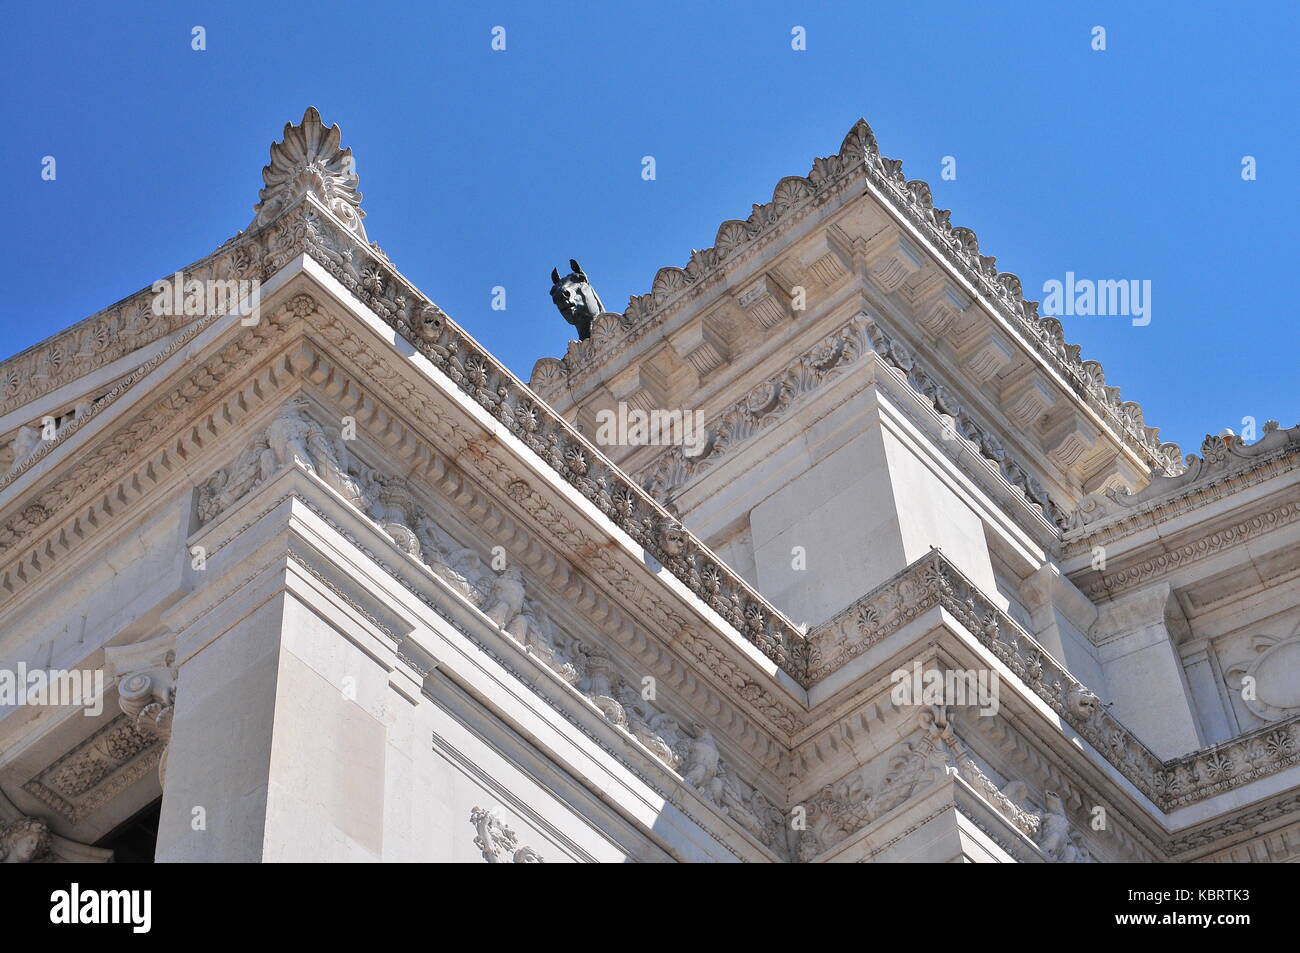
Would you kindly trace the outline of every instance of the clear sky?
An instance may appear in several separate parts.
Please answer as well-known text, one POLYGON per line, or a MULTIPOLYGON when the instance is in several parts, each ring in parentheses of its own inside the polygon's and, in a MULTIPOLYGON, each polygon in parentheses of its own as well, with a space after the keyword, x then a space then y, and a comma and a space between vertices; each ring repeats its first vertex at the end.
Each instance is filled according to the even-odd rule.
POLYGON ((1300 421, 1295 245, 1299 105, 1297 4, 1083 3, 673 2, 533 3, 133 3, 7 5, 0 60, 6 217, 0 355, 10 355, 205 255, 249 222, 269 144, 312 103, 354 149, 370 234, 410 279, 525 379, 537 357, 562 355, 570 331, 548 299, 550 269, 578 257, 611 311, 648 289, 658 267, 685 264, 692 248, 709 247, 722 220, 746 217, 783 175, 806 173, 814 156, 833 153, 857 116, 869 120, 885 155, 902 159, 907 177, 927 180, 954 223, 975 229, 982 251, 1022 278, 1027 297, 1041 299, 1044 282, 1066 276, 1151 281, 1151 323, 1137 328, 1123 316, 1065 317, 1066 332, 1183 452, 1198 450, 1204 433, 1276 417, 1285 427, 1300 421), (491 310, 492 287, 506 287, 506 311, 491 310), (491 50, 493 26, 505 26, 506 51, 491 50), (191 49, 193 26, 206 28, 206 51, 191 49), (641 178, 644 155, 655 156, 657 179, 641 178), (44 156, 55 156, 57 179, 41 179, 44 156), (956 159, 956 180, 941 179, 943 156, 956 159), (1255 157, 1257 179, 1242 179, 1242 157, 1255 157), (791 49, 793 27, 806 29, 806 50, 791 49), (1093 27, 1106 27, 1106 50, 1093 50, 1093 27))

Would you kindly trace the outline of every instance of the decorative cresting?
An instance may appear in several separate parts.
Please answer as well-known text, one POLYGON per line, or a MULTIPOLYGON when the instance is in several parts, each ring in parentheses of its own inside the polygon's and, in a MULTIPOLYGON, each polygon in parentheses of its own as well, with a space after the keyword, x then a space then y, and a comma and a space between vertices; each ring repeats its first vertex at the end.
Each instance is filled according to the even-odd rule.
POLYGON ((614 347, 641 338, 699 284, 720 268, 765 244, 774 235, 819 206, 856 177, 864 177, 898 213, 927 236, 945 260, 983 294, 984 300, 1018 329, 1027 343, 1061 373, 1074 391, 1101 415, 1123 440, 1158 472, 1172 475, 1181 469, 1179 446, 1158 441, 1159 429, 1146 426, 1140 404, 1121 400, 1119 388, 1107 386, 1101 364, 1080 359, 1080 347, 1066 343, 1059 319, 1038 316, 1038 303, 1024 300, 1018 276, 996 270, 996 258, 981 254, 975 231, 950 224, 948 210, 935 209, 928 184, 904 178, 901 161, 881 156, 875 137, 865 120, 858 119, 835 156, 816 158, 807 176, 788 176, 779 182, 769 203, 755 206, 746 221, 730 220, 720 225, 714 247, 693 252, 685 268, 660 268, 647 295, 632 296, 623 315, 600 316, 610 333, 571 347, 564 359, 542 358, 535 366, 531 381, 544 396, 552 396, 568 377, 604 360, 614 347))
POLYGON ((474 842, 488 863, 545 863, 544 858, 533 848, 519 845, 517 836, 513 830, 503 822, 497 810, 474 807, 469 820, 476 830, 474 842))
POLYGON ((361 208, 361 193, 357 191, 358 180, 351 149, 340 149, 341 131, 337 124, 326 127, 315 107, 308 107, 298 125, 286 123, 282 141, 270 146, 271 161, 262 171, 265 186, 259 193, 259 201, 254 207, 255 216, 249 228, 260 228, 272 221, 306 194, 314 195, 347 228, 364 240, 366 235, 362 220, 366 214, 361 208))
POLYGON ((1277 421, 1271 420, 1264 424, 1262 437, 1249 445, 1230 432, 1219 435, 1206 435, 1201 447, 1201 456, 1187 454, 1183 472, 1173 476, 1157 476, 1139 492, 1133 493, 1126 487, 1108 489, 1104 494, 1091 494, 1083 498, 1069 520, 1070 535, 1092 532, 1102 524, 1110 524, 1156 508, 1163 503, 1182 498, 1201 490, 1215 487, 1300 453, 1300 424, 1283 430, 1277 421))
POLYGON ((1300 761, 1300 715, 1217 745, 1163 762, 1106 710, 1097 696, 1078 681, 1008 615, 991 602, 939 550, 934 550, 809 633, 809 681, 815 683, 937 605, 951 612, 988 649, 1155 804, 1166 811, 1204 799, 1283 770, 1300 761))

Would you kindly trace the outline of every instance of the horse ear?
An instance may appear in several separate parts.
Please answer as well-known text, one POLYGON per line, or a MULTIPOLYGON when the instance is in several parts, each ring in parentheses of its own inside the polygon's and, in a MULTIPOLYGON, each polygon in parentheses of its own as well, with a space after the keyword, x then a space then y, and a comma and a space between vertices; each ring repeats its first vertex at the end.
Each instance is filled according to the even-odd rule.
POLYGON ((551 274, 553 284, 558 284, 560 281, 560 277, 557 269, 553 267, 551 274))
POLYGON ((570 259, 570 264, 573 272, 579 274, 583 273, 581 267, 576 259, 570 259))

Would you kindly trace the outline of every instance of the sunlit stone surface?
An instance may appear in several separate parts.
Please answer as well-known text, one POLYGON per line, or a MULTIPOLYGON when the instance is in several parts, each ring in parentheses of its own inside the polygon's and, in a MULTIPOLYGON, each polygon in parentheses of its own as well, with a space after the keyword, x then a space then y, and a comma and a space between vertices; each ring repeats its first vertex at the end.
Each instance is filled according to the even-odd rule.
POLYGON ((881 151, 865 121, 853 126, 839 151, 777 185, 771 199, 615 313, 597 313, 599 275, 552 279, 583 339, 538 362, 527 385, 507 373, 369 242, 350 154, 313 109, 274 146, 252 224, 166 287, 150 287, 0 365, 0 789, 0 861, 108 860, 113 830, 161 798, 158 861, 771 862, 870 861, 1096 862, 1293 859, 1300 847, 1300 563, 1299 428, 1212 437, 1184 459, 1021 292, 1020 285, 881 151), (19 669, 83 675, 103 693, 15 695, 19 669), (701 428, 653 441, 636 425, 651 416, 701 428), (236 298, 212 312, 213 291, 236 298))

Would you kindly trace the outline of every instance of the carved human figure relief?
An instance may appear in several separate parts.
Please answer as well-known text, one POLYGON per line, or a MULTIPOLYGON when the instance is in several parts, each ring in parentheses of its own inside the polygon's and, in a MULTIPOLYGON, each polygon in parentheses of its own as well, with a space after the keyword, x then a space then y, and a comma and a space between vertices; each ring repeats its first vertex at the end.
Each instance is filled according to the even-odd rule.
POLYGON ((525 588, 521 572, 517 567, 509 566, 498 573, 493 582, 491 592, 485 614, 504 631, 519 617, 523 608, 525 596, 525 588))
POLYGON ((1094 861, 1079 832, 1073 829, 1065 810, 1063 802, 1059 794, 1055 792, 1045 793, 1046 808, 1042 817, 1041 829, 1038 840, 1039 848, 1049 861, 1061 863, 1089 863, 1094 861))
POLYGON ((416 507, 408 486, 405 480, 386 476, 378 471, 370 470, 367 482, 370 491, 366 496, 370 503, 367 513, 381 526, 402 550, 417 558, 422 558, 422 548, 418 535, 412 527, 413 517, 416 507))
POLYGON ((366 496, 367 479, 356 472, 356 464, 337 435, 332 435, 311 417, 308 402, 300 397, 286 403, 264 429, 253 437, 249 444, 231 464, 219 470, 198 488, 198 513, 201 523, 212 520, 269 479, 282 467, 297 466, 317 476, 350 503, 365 511, 372 503, 366 496))
POLYGON ((297 465, 311 472, 316 469, 307 445, 307 440, 312 428, 305 417, 303 406, 300 402, 294 401, 284 405, 266 429, 266 440, 280 466, 297 465))
POLYGON ((616 677, 610 660, 601 653, 587 654, 585 667, 586 677, 583 683, 583 691, 602 712, 607 720, 619 727, 627 727, 627 717, 622 705, 614 696, 613 679, 616 677))
POLYGON ((798 855, 800 860, 810 860, 864 827, 913 799, 946 774, 960 774, 959 761, 964 751, 942 706, 922 708, 918 716, 918 732, 885 755, 885 772, 874 785, 867 782, 869 768, 856 771, 843 781, 827 786, 810 803, 811 825, 799 837, 798 855))
POLYGON ((490 572, 477 552, 471 548, 463 546, 448 534, 426 513, 416 519, 415 529, 422 546, 423 557, 428 565, 442 578, 477 605, 484 602, 490 592, 490 572))
POLYGON ((8 472, 13 472, 19 469, 39 448, 41 444, 41 434, 39 428, 32 426, 22 426, 18 430, 11 447, 14 455, 8 472))
POLYGON ((0 823, 0 864, 11 864, 53 862, 55 858, 53 852, 53 839, 47 824, 40 819, 29 817, 21 817, 6 823, 0 823))
POLYGON ((519 618, 525 621, 523 640, 530 653, 535 655, 569 685, 576 686, 581 677, 578 665, 578 654, 572 640, 562 634, 547 613, 539 607, 529 606, 526 602, 526 613, 519 618))
POLYGON ((723 803, 724 782, 719 773, 720 765, 720 755, 711 731, 705 726, 696 726, 697 736, 689 739, 685 743, 686 752, 684 759, 683 779, 704 798, 721 807, 723 803))
POLYGON ((545 863, 544 858, 533 848, 519 845, 517 836, 511 828, 504 824, 497 809, 483 809, 475 806, 471 811, 470 821, 477 833, 474 842, 481 852, 484 859, 490 863, 545 863))

